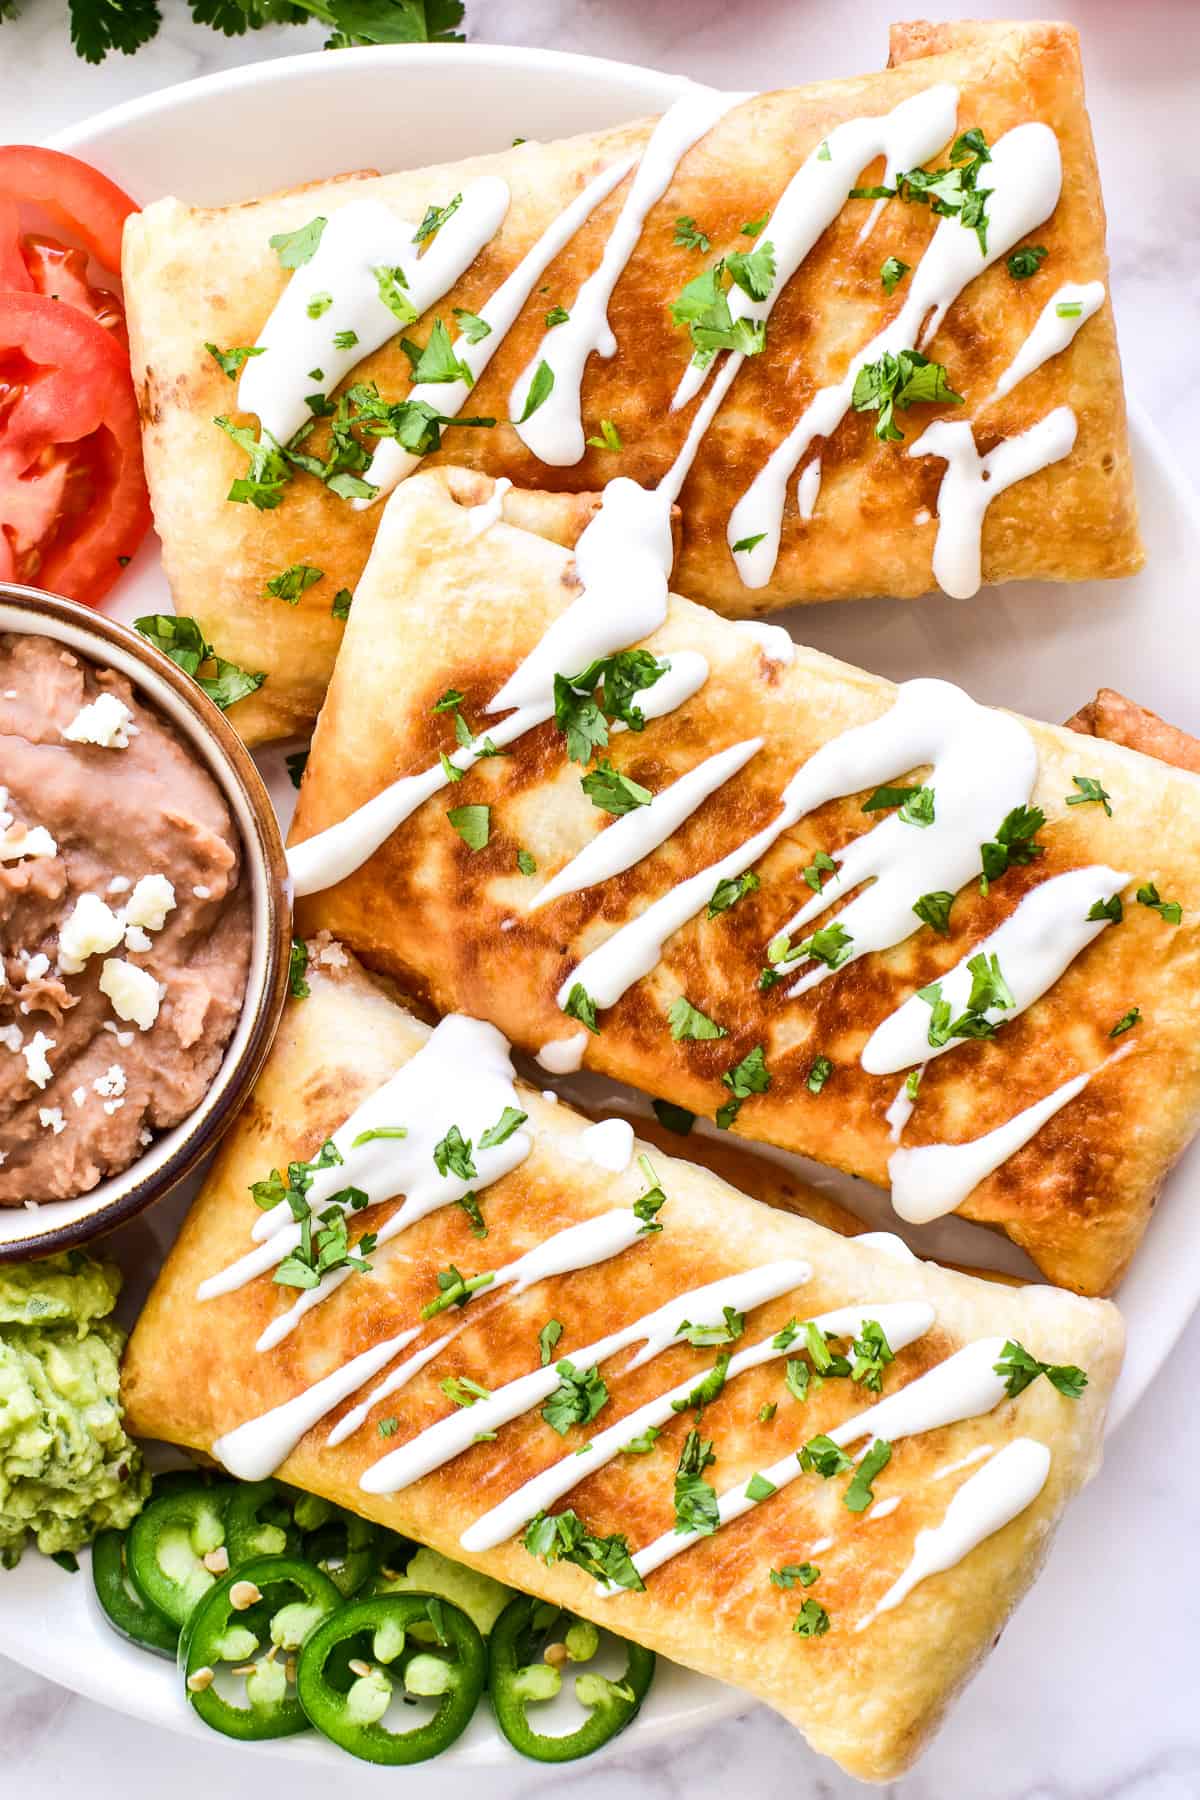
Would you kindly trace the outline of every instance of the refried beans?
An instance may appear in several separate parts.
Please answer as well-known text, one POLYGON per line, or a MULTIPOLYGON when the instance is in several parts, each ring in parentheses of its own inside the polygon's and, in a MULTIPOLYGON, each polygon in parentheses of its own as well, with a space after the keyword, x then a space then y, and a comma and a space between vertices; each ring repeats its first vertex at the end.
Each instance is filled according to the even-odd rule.
POLYGON ((74 1197, 130 1165, 158 1132, 183 1120, 204 1099, 242 1008, 251 946, 251 916, 238 832, 216 783, 169 724, 116 673, 92 666, 48 637, 0 633, 0 1206, 74 1197))

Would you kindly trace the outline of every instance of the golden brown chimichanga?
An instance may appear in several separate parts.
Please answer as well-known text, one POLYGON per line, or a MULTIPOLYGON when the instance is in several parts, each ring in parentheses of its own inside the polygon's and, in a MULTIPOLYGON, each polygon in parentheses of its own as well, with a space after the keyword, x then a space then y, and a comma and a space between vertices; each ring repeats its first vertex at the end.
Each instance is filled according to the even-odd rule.
MULTIPOLYGON (((892 1779, 913 1760, 1036 1572, 1066 1501, 1097 1467, 1104 1410, 1121 1359, 1122 1329, 1115 1308, 1044 1287, 1006 1288, 915 1261, 895 1239, 850 1239, 747 1198, 707 1171, 635 1142, 622 1124, 596 1126, 511 1077, 499 1035, 472 1021, 448 1019, 431 1035, 332 942, 313 945, 308 998, 292 1003, 254 1096, 226 1142, 131 1337, 122 1390, 131 1429, 224 1457, 237 1473, 282 1459, 282 1477, 740 1687, 784 1713, 818 1749, 864 1779, 892 1779), (352 1216, 351 1235, 379 1233, 369 1272, 355 1272, 280 1333, 297 1293, 272 1282, 273 1265, 210 1299, 196 1291, 253 1246, 251 1185, 334 1137, 347 1154, 309 1194, 323 1206, 334 1182, 360 1186, 373 1204, 352 1216), (628 1584, 630 1555, 645 1581, 601 1597, 592 1575, 526 1549, 519 1523, 532 1509, 517 1488, 555 1468, 547 1511, 581 1520, 593 1555, 628 1584), (690 1540, 675 1532, 679 1458, 714 1495, 752 1496, 738 1515, 690 1540), (452 1202, 466 1184, 436 1173, 429 1146, 455 1122, 477 1161, 472 1211, 452 1202), (519 1260, 599 1231, 600 1248, 557 1258, 559 1273, 519 1282, 519 1260), (546 1395, 591 1368, 603 1386, 557 1428, 546 1395), (451 1266, 473 1285, 473 1299, 420 1325, 419 1314, 451 1266), (502 1145, 484 1153, 481 1128, 506 1092, 518 1118, 502 1145), (383 1458, 422 1456, 430 1472, 391 1492, 383 1458), (252 1449, 246 1425, 288 1403, 312 1407, 307 1420, 283 1417, 252 1449), (350 1149, 360 1122, 386 1120, 411 1138, 350 1149), (492 1549, 461 1545, 500 1502, 512 1502, 492 1549), (794 1453, 829 1432, 858 1459, 853 1470, 821 1443, 804 1469, 794 1453), (339 1370, 395 1339, 400 1347, 341 1383, 339 1370), (370 1399, 403 1357, 415 1358, 408 1381, 370 1399), (1034 1378, 1010 1398, 1013 1367, 1027 1352, 1034 1378), (492 1416, 519 1377, 527 1383, 517 1410, 492 1416), (450 1430, 460 1451, 431 1450, 450 1430), (627 1432, 645 1448, 622 1454, 627 1432)), ((680 1517, 711 1521, 710 1502, 685 1481, 680 1517)))
MULTIPOLYGON (((305 471, 331 451, 328 394, 373 381, 387 403, 411 395, 412 359, 442 325, 449 334, 419 393, 435 412, 451 403, 445 358, 471 352, 472 325, 555 222, 613 172, 611 188, 554 248, 477 346, 492 358, 452 407, 495 427, 450 428, 431 460, 451 460, 534 487, 586 492, 623 473, 648 486, 668 480, 706 398, 671 407, 694 345, 670 305, 723 255, 730 269, 768 244, 787 279, 751 270, 729 291, 736 310, 770 287, 765 346, 748 355, 680 476, 679 587, 731 616, 756 616, 786 603, 881 594, 915 596, 931 588, 942 455, 907 455, 930 419, 971 420, 980 456, 1068 408, 1074 423, 1049 462, 994 497, 982 536, 983 579, 1078 579, 1131 573, 1141 562, 1115 330, 1107 300, 1103 208, 1074 30, 1052 23, 896 28, 891 67, 878 74, 743 98, 666 165, 665 191, 634 219, 607 309, 616 353, 587 354, 603 337, 602 319, 582 345, 579 411, 562 450, 515 429, 525 376, 540 362, 562 362, 542 420, 574 389, 565 342, 590 310, 581 290, 616 240, 654 120, 407 174, 342 176, 295 191, 214 210, 163 199, 129 220, 123 267, 148 476, 176 610, 195 616, 221 654, 268 677, 232 714, 249 742, 305 730, 318 709, 342 630, 333 600, 358 581, 378 522, 379 505, 358 507, 371 435, 336 463, 344 494, 305 471), (938 229, 974 244, 973 231, 921 204, 843 198, 852 186, 896 179, 868 135, 861 168, 830 157, 840 183, 828 226, 789 274, 784 194, 807 160, 818 175, 833 132, 933 96, 934 129, 896 137, 898 167, 945 167, 954 133, 981 132, 987 147, 1021 127, 1054 134, 1063 175, 1009 253, 1035 243, 1046 259, 1016 279, 1001 252, 999 198, 987 269, 930 296, 946 317, 922 347, 962 399, 897 414, 907 442, 879 441, 880 414, 846 407, 814 437, 785 489, 778 561, 756 522, 736 527, 732 510, 821 390, 842 381, 855 355, 900 316, 938 229), (226 499, 247 468, 247 453, 212 423, 221 415, 254 437, 261 416, 251 404, 275 350, 227 376, 205 345, 228 357, 254 347, 290 278, 269 241, 368 202, 413 223, 467 195, 422 255, 462 230, 472 196, 499 182, 508 195, 498 226, 415 320, 354 366, 333 365, 338 293, 314 293, 323 345, 295 393, 314 394, 317 420, 299 448, 308 462, 258 508, 226 499), (1054 353, 999 398, 996 384, 1042 320, 1054 353), (299 563, 321 575, 287 605, 266 584, 299 563), (1066 283, 1089 297, 1065 327, 1053 304, 1066 283)), ((976 189, 1002 186, 999 160, 974 170, 976 189)), ((727 357, 719 349, 704 396, 722 379, 727 357)))
MULTIPOLYGON (((1023 1118, 1031 1130, 967 1183, 953 1209, 1006 1231, 1052 1280, 1086 1293, 1111 1290, 1137 1244, 1167 1170, 1195 1129, 1200 1096, 1196 923, 1200 899, 1200 789, 1194 775, 1113 743, 975 707, 946 683, 904 689, 671 596, 666 622, 642 646, 679 666, 702 658, 707 678, 690 697, 595 754, 648 798, 740 744, 742 764, 632 865, 540 905, 540 889, 624 822, 592 799, 552 720, 532 728, 427 799, 344 880, 300 882, 302 928, 327 928, 437 1011, 467 1010, 492 1020, 515 1042, 562 1068, 581 1053, 586 1065, 710 1118, 740 1098, 733 1129, 889 1185, 901 1151, 906 1182, 921 1174, 924 1147, 973 1144, 1023 1118), (900 909, 912 935, 833 970, 796 998, 769 959, 777 936, 895 800, 871 800, 876 784, 921 782, 922 753, 883 764, 763 841, 783 817, 780 797, 818 751, 924 693, 933 727, 945 709, 964 710, 969 791, 958 826, 959 874, 948 882, 931 861, 938 829, 891 825, 912 864, 900 909), (989 1020, 970 1017, 965 963, 1017 913, 1053 902, 1062 968, 1030 1004, 996 1004, 989 1020), (637 935, 652 903, 669 921, 640 975, 598 1008, 596 1033, 562 1009, 605 945, 637 935), (907 1053, 871 1073, 860 1062, 869 1040, 907 1000, 907 1053), (912 997, 958 968, 944 1004, 967 1022, 933 1053, 934 1007, 912 997), (973 800, 971 782, 1008 776, 1010 758, 1030 764, 1005 801, 973 800), (982 846, 1009 830, 1017 817, 1007 871, 981 884, 982 846), (472 846, 446 815, 472 805, 486 810, 486 844, 472 846), (759 844, 733 888, 709 905, 729 856, 759 844), (670 1009, 684 998, 719 1030, 673 1029, 670 1009), (670 920, 682 884, 708 870, 704 892, 670 920)), ((431 770, 457 747, 452 712, 436 703, 453 688, 471 732, 498 731, 487 704, 579 595, 569 553, 506 520, 477 531, 486 479, 443 470, 415 476, 390 499, 314 740, 292 838, 298 845, 350 817, 399 778, 431 770)), ((1029 986, 1045 957, 1032 939, 1016 958, 993 944, 1006 983, 1029 986)), ((852 919, 858 895, 843 891, 813 929, 852 919)), ((523 495, 523 519, 536 523, 536 497, 523 495)), ((929 1216, 920 1193, 908 1217, 929 1216)), ((321 868, 316 846, 297 855, 321 868)))

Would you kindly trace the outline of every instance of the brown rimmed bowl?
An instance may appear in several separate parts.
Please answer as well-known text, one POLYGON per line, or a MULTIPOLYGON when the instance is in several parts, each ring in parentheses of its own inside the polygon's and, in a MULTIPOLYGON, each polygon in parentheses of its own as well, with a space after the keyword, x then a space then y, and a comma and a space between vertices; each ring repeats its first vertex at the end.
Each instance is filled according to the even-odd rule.
POLYGON ((180 1124, 160 1134, 129 1167, 76 1198, 26 1207, 0 1208, 0 1262, 21 1261, 77 1247, 117 1227, 173 1190, 216 1145, 249 1094, 274 1038, 287 994, 291 915, 286 863, 280 830, 266 789, 250 754, 232 726, 189 676, 129 627, 70 600, 28 588, 0 583, 0 632, 47 636, 98 666, 112 668, 130 680, 141 697, 172 724, 216 781, 238 826, 251 896, 252 946, 243 1008, 217 1073, 200 1105, 180 1124))

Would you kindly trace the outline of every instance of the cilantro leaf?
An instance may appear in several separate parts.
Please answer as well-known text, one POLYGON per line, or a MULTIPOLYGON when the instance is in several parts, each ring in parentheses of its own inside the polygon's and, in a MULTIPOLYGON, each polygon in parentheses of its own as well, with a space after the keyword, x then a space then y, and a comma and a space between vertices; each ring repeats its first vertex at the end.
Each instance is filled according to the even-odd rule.
POLYGON ((671 1035, 675 1041, 687 1040, 694 1041, 719 1039, 728 1035, 726 1028, 717 1024, 697 1008, 681 994, 672 1002, 667 1014, 671 1035))
POLYGON ((561 1382, 541 1407, 541 1416, 558 1435, 565 1435, 572 1425, 590 1423, 608 1402, 609 1394, 605 1382, 594 1365, 581 1371, 568 1359, 564 1359, 555 1366, 561 1382))
POLYGON ((557 1319, 551 1318, 541 1329, 538 1334, 538 1340, 541 1366, 545 1367, 549 1365, 555 1348, 563 1335, 564 1326, 557 1319))
POLYGON ((227 416, 220 415, 213 422, 249 455, 249 464, 244 475, 234 479, 227 496, 228 501, 252 504, 258 511, 272 510, 280 504, 284 487, 293 477, 287 458, 276 440, 265 430, 258 439, 250 428, 234 424, 227 416))
POLYGON ((531 1554, 550 1564, 561 1560, 573 1563, 600 1581, 635 1591, 643 1591, 645 1585, 633 1561, 626 1537, 618 1532, 601 1538, 589 1531, 572 1508, 558 1514, 537 1513, 526 1529, 521 1541, 531 1554))
POLYGON ((878 361, 863 365, 857 372, 852 391, 852 407, 859 412, 875 411, 878 415, 874 429, 880 441, 903 441, 904 434, 895 423, 894 412, 918 403, 963 405, 963 397, 951 388, 945 367, 916 351, 904 349, 895 354, 885 351, 878 361))
POLYGON ((653 796, 650 791, 614 767, 608 759, 602 759, 597 767, 581 778, 581 788, 595 806, 618 817, 651 803, 653 796))
POLYGON ((469 388, 474 385, 474 378, 468 365, 456 356, 446 327, 440 317, 435 319, 428 341, 418 352, 412 371, 413 384, 437 384, 459 381, 469 388))
POLYGON ((707 905, 706 916, 711 919, 730 909, 748 894, 757 890, 760 885, 759 877, 752 870, 735 877, 719 881, 707 905))
POLYGON ((956 895, 944 890, 936 890, 922 896, 913 905, 912 910, 919 919, 940 935, 948 936, 950 928, 949 919, 956 895))
POLYGON ((581 983, 577 982, 572 986, 563 1010, 565 1014, 578 1020, 589 1032, 599 1035, 599 1029, 597 1022, 597 1003, 587 992, 581 983))
POLYGON ((881 266, 880 277, 885 293, 891 297, 902 278, 910 271, 910 265, 895 256, 889 256, 881 266))
POLYGON ((309 997, 311 992, 307 979, 308 957, 308 947, 303 939, 293 938, 290 949, 288 979, 291 996, 300 999, 309 997))
POLYGON ((698 228, 693 217, 686 215, 676 218, 673 241, 675 245, 707 254, 710 248, 710 238, 698 228))
POLYGON ((135 628, 162 652, 194 678, 205 693, 221 710, 225 710, 261 687, 266 678, 265 673, 248 671, 219 655, 203 636, 196 620, 187 616, 158 614, 139 617, 134 622, 135 628), (213 665, 211 674, 204 672, 209 663, 213 665))
POLYGON ((484 1131, 479 1140, 480 1150, 498 1146, 508 1140, 526 1121, 528 1114, 506 1104, 497 1123, 484 1131))
POLYGON ((476 804, 456 807, 447 812, 448 821, 471 851, 478 852, 488 845, 490 834, 490 806, 476 804))
POLYGON ((463 338, 471 345, 479 342, 491 335, 492 327, 481 317, 463 308, 453 308, 453 315, 463 338))
POLYGON ((848 1510, 857 1513, 867 1511, 874 1499, 872 1483, 892 1459, 892 1445, 886 1439, 876 1438, 868 1451, 858 1464, 843 1496, 843 1503, 848 1510))
POLYGON ((1136 900, 1138 904, 1158 912, 1165 922, 1178 925, 1182 918, 1182 909, 1179 902, 1162 900, 1155 883, 1150 882, 1138 887, 1136 894, 1136 900))
POLYGON ((419 245, 435 235, 462 205, 463 196, 460 191, 443 207, 429 205, 423 219, 412 239, 413 243, 419 245))
POLYGON ((518 420, 511 421, 516 424, 523 424, 542 406, 552 392, 555 382, 554 371, 543 358, 539 363, 529 386, 522 412, 518 420))
POLYGON ((689 1134, 695 1122, 696 1115, 687 1109, 665 1100, 655 1099, 652 1103, 652 1108, 660 1124, 666 1129, 680 1136, 685 1136, 689 1134))
POLYGON ((276 251, 279 263, 285 269, 294 270, 309 262, 316 253, 328 221, 322 216, 318 216, 294 231, 272 235, 268 240, 270 247, 276 251))
POLYGON ((1090 803, 1101 804, 1107 817, 1112 817, 1111 796, 1097 778, 1076 775, 1071 778, 1079 793, 1065 797, 1066 806, 1077 806, 1090 803))
POLYGON ((733 281, 754 301, 760 302, 766 299, 774 283, 776 270, 774 246, 768 239, 749 252, 734 251, 726 259, 726 266, 733 281))
POLYGON ((1009 274, 1015 280, 1028 279, 1037 273, 1048 252, 1042 245, 1025 245, 1010 253, 1006 259, 1006 266, 1009 274))
POLYGON ((310 587, 323 578, 324 571, 308 563, 298 561, 267 580, 264 591, 294 607, 298 604, 300 598, 310 587))
POLYGON ((1075 1365, 1054 1365, 1035 1358, 1019 1342, 1008 1340, 1004 1345, 999 1362, 993 1365, 995 1373, 1005 1378, 1005 1390, 1010 1398, 1015 1398, 1040 1376, 1044 1375, 1059 1392, 1068 1398, 1079 1399, 1088 1383, 1087 1374, 1075 1365))
POLYGON ((678 1461, 674 1485, 675 1530, 679 1534, 691 1532, 709 1536, 718 1529, 720 1519, 717 1496, 714 1488, 703 1478, 705 1470, 716 1461, 711 1440, 702 1438, 694 1426, 685 1437, 678 1461))
POLYGON ((264 355, 264 347, 253 347, 237 346, 226 351, 221 349, 213 343, 206 342, 204 347, 229 380, 235 381, 248 358, 264 355))

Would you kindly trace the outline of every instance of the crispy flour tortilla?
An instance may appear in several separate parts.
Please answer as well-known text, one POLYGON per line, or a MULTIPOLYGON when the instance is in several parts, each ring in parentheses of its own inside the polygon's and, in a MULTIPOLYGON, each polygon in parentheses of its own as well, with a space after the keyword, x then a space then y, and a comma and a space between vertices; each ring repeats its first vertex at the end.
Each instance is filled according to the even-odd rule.
MULTIPOLYGON (((1106 281, 1104 214, 1074 30, 1061 24, 896 28, 886 72, 747 98, 685 152, 661 200, 650 209, 607 309, 617 352, 586 360, 580 414, 592 446, 575 462, 551 468, 526 448, 510 424, 513 387, 542 347, 548 308, 568 309, 599 262, 633 178, 626 175, 549 264, 469 396, 468 414, 499 419, 495 429, 451 429, 437 455, 533 487, 589 492, 621 473, 653 487, 676 458, 701 401, 670 410, 692 346, 668 305, 719 256, 751 248, 742 226, 767 216, 804 160, 844 121, 882 114, 941 83, 958 90, 957 130, 981 129, 989 144, 1022 123, 1041 122, 1056 133, 1063 166, 1062 198, 1031 234, 1048 256, 1032 279, 1013 279, 1001 258, 969 283, 924 351, 943 364, 965 404, 902 413, 907 445, 878 441, 874 414, 851 413, 820 446, 821 489, 814 516, 802 518, 794 480, 788 484, 779 561, 765 586, 744 587, 726 537, 732 507, 820 387, 841 381, 851 357, 900 311, 907 282, 886 293, 879 271, 889 257, 916 270, 938 221, 928 206, 890 201, 863 242, 870 201, 849 200, 783 289, 769 321, 765 352, 748 358, 703 440, 680 495, 684 520, 676 573, 680 588, 732 617, 760 615, 786 603, 874 595, 916 596, 929 589, 942 458, 904 454, 933 417, 972 418, 980 454, 1069 405, 1079 428, 1071 453, 996 497, 983 533, 983 579, 1076 579, 1127 574, 1141 562, 1116 336, 1107 301, 1065 348, 1000 399, 987 398, 1061 284, 1106 281), (675 240, 677 219, 692 220, 710 243, 707 253, 675 240)), ((411 371, 400 337, 426 343, 436 316, 452 329, 454 308, 477 312, 556 218, 599 173, 645 149, 652 119, 593 134, 405 174, 356 174, 219 209, 161 200, 128 221, 123 272, 148 476, 176 610, 196 617, 221 654, 268 677, 232 714, 249 742, 306 730, 318 709, 342 630, 330 602, 358 581, 378 522, 378 506, 360 512, 308 474, 297 475, 273 512, 225 500, 247 457, 211 421, 220 414, 257 430, 256 414, 238 411, 238 392, 204 348, 253 347, 289 278, 267 240, 367 198, 414 222, 485 176, 503 178, 511 197, 500 228, 427 315, 360 363, 347 379, 375 382, 390 401, 408 394, 411 371), (266 592, 266 581, 301 560, 324 571, 294 609, 266 592)), ((881 156, 849 181, 879 183, 881 156)), ((325 442, 320 425, 304 450, 325 442)))
MULTIPOLYGON (((359 1392, 306 1434, 281 1468, 283 1477, 741 1688, 778 1709, 820 1750, 863 1779, 890 1780, 911 1763, 1035 1574, 1066 1501, 1098 1466, 1103 1415, 1121 1357, 1122 1329, 1115 1309, 1041 1286, 1015 1290, 906 1259, 746 1198, 709 1172, 646 1146, 665 1195, 660 1230, 595 1265, 514 1290, 482 1291, 464 1312, 440 1316, 415 1345, 458 1325, 454 1341, 335 1448, 324 1440, 359 1392), (357 1485, 363 1470, 455 1410, 441 1384, 455 1376, 491 1391, 539 1366, 538 1334, 550 1318, 562 1324, 561 1357, 717 1278, 788 1258, 812 1271, 796 1288, 748 1310, 734 1353, 800 1319, 840 1307, 923 1307, 928 1326, 882 1373, 884 1400, 978 1339, 1017 1340, 1038 1359, 1083 1367, 1089 1379, 1080 1399, 1065 1398, 1045 1378, 968 1419, 896 1439, 869 1510, 855 1514, 842 1501, 848 1478, 805 1473, 647 1575, 645 1590, 600 1598, 593 1579, 563 1561, 549 1568, 512 1536, 494 1549, 465 1555, 459 1535, 520 1484, 651 1399, 708 1371, 716 1352, 678 1343, 631 1370, 621 1354, 600 1365, 610 1397, 592 1424, 558 1436, 532 1409, 395 1495, 368 1494, 357 1485), (870 1616, 911 1559, 918 1532, 939 1526, 962 1485, 1018 1440, 1032 1440, 1050 1455, 1045 1483, 1021 1512, 890 1611, 870 1616), (769 1571, 810 1560, 821 1570, 812 1587, 772 1585, 769 1571), (791 1627, 807 1599, 828 1614, 828 1630, 805 1638, 791 1627)), ((292 1398, 354 1356, 414 1323, 444 1267, 493 1271, 561 1229, 631 1204, 647 1187, 640 1165, 606 1171, 585 1151, 581 1116, 518 1084, 531 1146, 525 1161, 477 1194, 489 1235, 478 1240, 460 1206, 444 1205, 408 1227, 272 1350, 255 1352, 257 1335, 296 1298, 265 1273, 221 1298, 197 1301, 196 1286, 244 1252, 257 1217, 247 1186, 290 1159, 314 1155, 349 1112, 426 1044, 429 1033, 337 949, 310 968, 311 996, 290 1006, 256 1093, 227 1140, 137 1325, 124 1364, 123 1397, 131 1430, 209 1452, 222 1434, 292 1398)), ((731 1378, 697 1421, 717 1456, 704 1478, 724 1492, 875 1401, 863 1384, 830 1377, 801 1404, 785 1385, 782 1355, 731 1378)), ((593 1534, 621 1533, 634 1552, 672 1528, 675 1466, 693 1415, 670 1415, 650 1453, 621 1455, 573 1484, 554 1509, 573 1508, 593 1534)), ((400 1201, 373 1206, 365 1220, 377 1231, 400 1201)))

